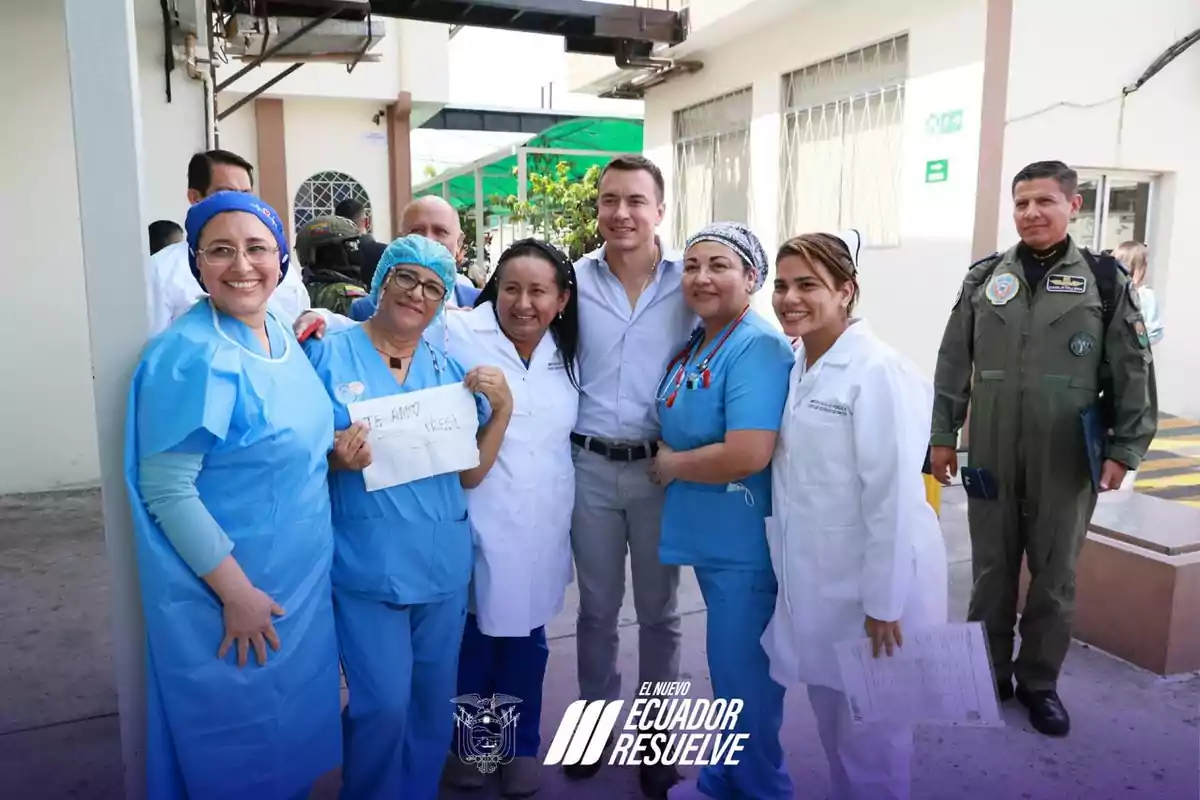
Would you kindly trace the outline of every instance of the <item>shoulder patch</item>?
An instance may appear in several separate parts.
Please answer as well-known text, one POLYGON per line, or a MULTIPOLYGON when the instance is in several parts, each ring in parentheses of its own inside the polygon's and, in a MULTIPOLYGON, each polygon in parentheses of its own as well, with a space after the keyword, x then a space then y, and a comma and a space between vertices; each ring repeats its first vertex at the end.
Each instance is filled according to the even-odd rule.
POLYGON ((367 292, 359 287, 347 284, 343 284, 341 288, 342 294, 347 297, 359 298, 368 296, 367 292))

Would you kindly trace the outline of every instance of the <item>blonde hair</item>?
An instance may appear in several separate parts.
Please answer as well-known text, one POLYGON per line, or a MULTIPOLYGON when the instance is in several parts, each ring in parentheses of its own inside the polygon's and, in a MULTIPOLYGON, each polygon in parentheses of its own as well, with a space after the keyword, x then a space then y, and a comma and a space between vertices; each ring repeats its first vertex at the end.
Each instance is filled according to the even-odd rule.
POLYGON ((1114 258, 1124 266, 1129 271, 1135 285, 1140 286, 1144 283, 1148 266, 1148 248, 1142 243, 1135 241, 1126 241, 1119 245, 1113 253, 1114 258))
POLYGON ((852 313, 859 299, 859 286, 854 261, 845 243, 838 236, 822 233, 813 233, 796 236, 783 243, 779 249, 776 258, 776 264, 786 257, 795 256, 803 259, 813 266, 822 265, 831 275, 834 281, 833 289, 840 289, 847 281, 853 284, 851 297, 847 307, 847 314, 852 313))

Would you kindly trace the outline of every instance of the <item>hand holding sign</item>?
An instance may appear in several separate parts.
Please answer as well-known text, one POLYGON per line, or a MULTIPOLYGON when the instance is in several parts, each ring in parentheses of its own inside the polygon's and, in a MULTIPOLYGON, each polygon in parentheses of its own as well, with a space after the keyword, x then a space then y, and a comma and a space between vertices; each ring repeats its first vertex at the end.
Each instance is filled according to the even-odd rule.
POLYGON ((504 374, 499 368, 487 366, 479 366, 470 371, 466 376, 464 382, 467 390, 485 395, 494 414, 507 414, 512 411, 513 403, 511 392, 504 374))
POLYGON ((330 467, 335 470, 345 470, 362 471, 371 464, 371 448, 368 440, 369 428, 367 424, 361 421, 353 423, 348 429, 335 432, 334 449, 330 455, 330 467))
MULTIPOLYGON (((478 429, 478 414, 473 394, 463 383, 351 403, 347 407, 352 420, 364 423, 368 430, 367 439, 371 461, 362 471, 367 491, 376 491, 437 475, 470 469, 479 465, 479 453, 476 437, 478 429)), ((484 382, 489 389, 499 391, 492 380, 484 382)), ((503 392, 507 393, 507 385, 503 384, 503 392)))

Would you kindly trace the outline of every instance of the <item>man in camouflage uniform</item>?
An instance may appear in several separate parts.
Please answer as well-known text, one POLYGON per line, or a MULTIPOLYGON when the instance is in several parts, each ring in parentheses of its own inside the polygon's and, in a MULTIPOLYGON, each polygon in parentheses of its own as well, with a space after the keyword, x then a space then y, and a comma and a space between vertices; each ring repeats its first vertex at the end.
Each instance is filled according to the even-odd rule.
POLYGON ((1014 218, 1021 243, 973 266, 966 277, 945 330, 936 369, 931 444, 932 473, 945 485, 957 470, 956 441, 971 401, 969 472, 964 471, 964 485, 994 485, 994 498, 968 497, 974 585, 967 619, 984 622, 1001 700, 1016 698, 1028 708, 1032 727, 1047 735, 1065 736, 1071 720, 1057 693, 1057 679, 1071 640, 1075 587, 1075 566, 1099 492, 1119 488, 1127 470, 1137 469, 1157 429, 1157 397, 1150 347, 1133 284, 1115 262, 1080 251, 1068 236, 1069 221, 1081 206, 1076 173, 1061 162, 1040 162, 1024 168, 1013 180, 1014 218), (1021 647, 1014 666, 1012 660, 1022 555, 1032 576, 1020 622, 1021 647), (1103 454, 1090 459, 1082 414, 1089 409, 1098 410, 1092 440, 1103 445, 1103 454), (1099 464, 1099 486, 1093 486, 1093 463, 1099 464))
POLYGON ((327 216, 314 219, 302 228, 296 237, 296 255, 303 267, 304 282, 309 292, 313 308, 324 308, 347 317, 355 299, 369 295, 358 268, 353 262, 358 246, 361 233, 357 225, 351 220, 336 216, 327 216))

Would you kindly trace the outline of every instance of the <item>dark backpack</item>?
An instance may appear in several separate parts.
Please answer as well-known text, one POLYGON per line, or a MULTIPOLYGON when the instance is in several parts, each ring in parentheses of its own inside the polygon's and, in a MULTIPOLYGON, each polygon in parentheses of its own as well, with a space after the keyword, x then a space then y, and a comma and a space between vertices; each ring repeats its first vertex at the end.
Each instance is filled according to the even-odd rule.
MULTIPOLYGON (((1081 252, 1093 275, 1102 304, 1102 320, 1106 336, 1114 316, 1119 299, 1118 280, 1118 270, 1128 276, 1128 270, 1109 253, 1093 254, 1089 249, 1081 248, 1081 252)), ((1115 407, 1112 394, 1111 366, 1105 353, 1100 369, 1099 380, 1101 387, 1101 394, 1098 402, 1102 420, 1107 428, 1115 422, 1115 407)), ((988 272, 982 277, 986 280, 1003 254, 994 253, 970 265, 969 270, 991 261, 988 272)))

